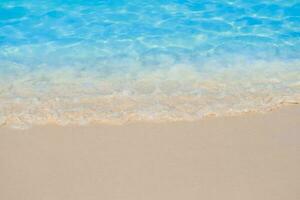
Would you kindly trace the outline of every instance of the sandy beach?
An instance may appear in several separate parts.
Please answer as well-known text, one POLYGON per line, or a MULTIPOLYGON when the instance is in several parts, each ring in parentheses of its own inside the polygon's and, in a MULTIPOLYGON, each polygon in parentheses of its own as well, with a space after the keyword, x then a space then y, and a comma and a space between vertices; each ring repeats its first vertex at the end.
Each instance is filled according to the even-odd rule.
POLYGON ((261 1, 245 0, 146 0, 142 1, 132 0, 0 0, 0 200, 300 200, 300 0, 265 0, 261 1))
POLYGON ((140 123, 117 126, 99 125, 75 127, 64 127, 50 126, 36 127, 26 130, 16 130, 5 128, 0 128, 0 200, 159 200, 202 200, 300 200, 300 105, 286 107, 264 114, 247 114, 236 117, 225 117, 211 118, 196 122, 154 124, 146 123, 140 123))

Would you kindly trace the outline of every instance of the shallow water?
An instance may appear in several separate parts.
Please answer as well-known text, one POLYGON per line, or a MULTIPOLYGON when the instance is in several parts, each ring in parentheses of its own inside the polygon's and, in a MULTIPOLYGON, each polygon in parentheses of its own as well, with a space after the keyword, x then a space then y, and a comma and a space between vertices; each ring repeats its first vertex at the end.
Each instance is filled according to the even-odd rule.
POLYGON ((17 127, 25 127, 35 124, 57 123, 62 124, 84 124, 92 122, 117 123, 140 120, 161 121, 188 120, 196 120, 208 115, 225 115, 251 111, 265 111, 284 103, 296 103, 300 101, 300 2, 296 0, 228 0, 143 0, 96 0, 54 0, 50 1, 18 0, 1 0, 0 5, 0 123, 17 127))

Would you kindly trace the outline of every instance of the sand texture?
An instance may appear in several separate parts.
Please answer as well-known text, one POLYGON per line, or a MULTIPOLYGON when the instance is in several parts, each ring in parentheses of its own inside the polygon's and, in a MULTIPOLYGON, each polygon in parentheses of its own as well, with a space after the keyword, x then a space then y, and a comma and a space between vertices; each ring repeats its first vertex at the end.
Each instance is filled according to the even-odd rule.
POLYGON ((50 126, 36 127, 26 130, 0 129, 0 200, 202 200, 300 200, 300 106, 295 105, 286 107, 266 114, 249 114, 237 117, 211 118, 197 122, 157 124, 141 123, 118 126, 99 125, 82 127, 64 127, 50 126))

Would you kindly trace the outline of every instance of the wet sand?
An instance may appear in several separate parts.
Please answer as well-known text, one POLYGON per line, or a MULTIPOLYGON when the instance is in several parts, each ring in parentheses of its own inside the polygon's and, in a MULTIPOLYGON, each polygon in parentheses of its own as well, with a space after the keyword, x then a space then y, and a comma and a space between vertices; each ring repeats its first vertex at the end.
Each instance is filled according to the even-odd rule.
POLYGON ((202 199, 209 200, 300 200, 300 106, 296 105, 282 108, 266 114, 248 114, 237 117, 224 117, 207 119, 197 122, 151 124, 147 123, 140 123, 117 126, 99 125, 76 127, 43 126, 21 131, 3 128, 0 129, 0 200, 159 200, 198 200, 202 199))

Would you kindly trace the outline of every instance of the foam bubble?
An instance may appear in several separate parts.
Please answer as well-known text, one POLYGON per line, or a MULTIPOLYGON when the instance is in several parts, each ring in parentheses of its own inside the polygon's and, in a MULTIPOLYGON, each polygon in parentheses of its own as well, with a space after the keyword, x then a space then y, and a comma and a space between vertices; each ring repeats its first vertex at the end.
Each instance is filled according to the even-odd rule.
POLYGON ((201 70, 189 65, 182 64, 168 68, 152 70, 138 71, 133 74, 124 74, 108 76, 102 79, 94 78, 92 73, 80 76, 71 69, 65 70, 58 69, 47 72, 42 71, 31 73, 26 77, 15 82, 9 90, 2 89, 0 110, 3 123, 23 128, 33 124, 41 124, 54 123, 62 125, 75 124, 104 123, 124 123, 130 121, 159 121, 198 120, 209 115, 232 115, 251 111, 264 112, 285 103, 299 103, 300 92, 299 81, 300 74, 298 70, 300 62, 264 61, 247 62, 239 59, 228 68, 216 66, 211 62, 204 64, 201 70), (39 85, 42 80, 47 80, 46 85, 39 85))

